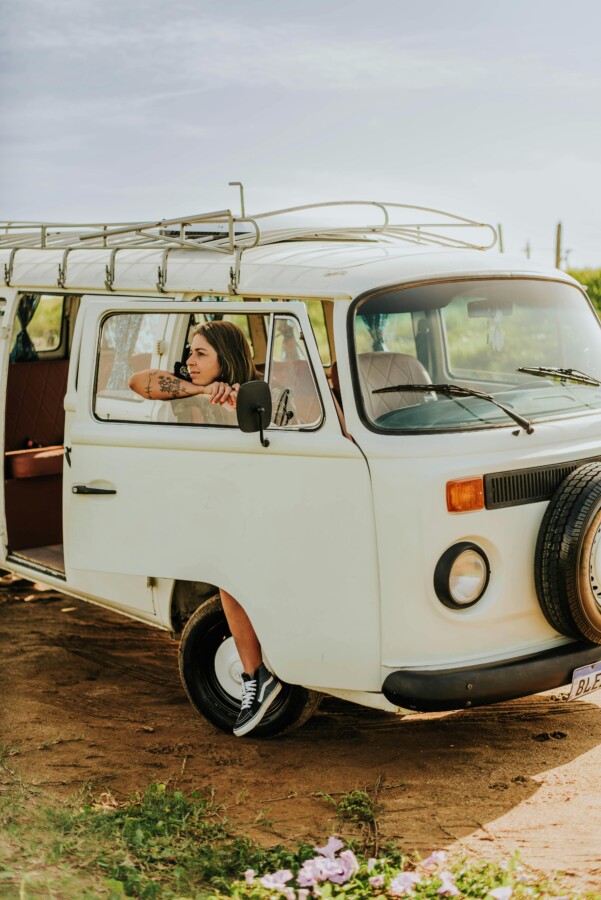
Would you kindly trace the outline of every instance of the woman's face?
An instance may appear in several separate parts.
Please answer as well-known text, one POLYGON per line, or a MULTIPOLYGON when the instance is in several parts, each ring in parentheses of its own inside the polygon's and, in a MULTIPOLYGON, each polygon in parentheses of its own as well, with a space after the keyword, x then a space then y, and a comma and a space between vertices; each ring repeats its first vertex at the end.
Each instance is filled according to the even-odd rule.
POLYGON ((200 386, 204 386, 221 379, 221 369, 216 351, 209 343, 203 335, 199 334, 195 334, 192 341, 190 355, 186 363, 191 377, 192 383, 200 386))

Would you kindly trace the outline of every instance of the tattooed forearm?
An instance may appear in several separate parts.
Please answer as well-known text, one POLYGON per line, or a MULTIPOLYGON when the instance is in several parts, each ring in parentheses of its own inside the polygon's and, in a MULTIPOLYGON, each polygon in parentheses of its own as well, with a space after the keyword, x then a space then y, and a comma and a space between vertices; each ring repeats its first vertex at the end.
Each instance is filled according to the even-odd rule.
POLYGON ((170 394, 172 399, 176 399, 192 395, 186 388, 186 383, 172 376, 158 375, 157 378, 160 391, 166 394, 170 394))

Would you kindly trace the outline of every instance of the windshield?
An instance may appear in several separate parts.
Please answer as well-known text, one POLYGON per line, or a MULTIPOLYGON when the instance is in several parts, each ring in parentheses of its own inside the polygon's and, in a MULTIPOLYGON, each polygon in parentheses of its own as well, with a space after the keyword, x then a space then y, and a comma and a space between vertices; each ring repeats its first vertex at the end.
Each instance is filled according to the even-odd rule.
POLYGON ((601 388, 593 384, 576 383, 570 379, 518 371, 521 367, 577 370, 593 379, 601 379, 601 325, 579 289, 564 283, 530 279, 490 279, 423 285, 379 293, 366 299, 355 306, 353 334, 356 366, 364 415, 369 423, 387 432, 483 428, 514 424, 503 409, 483 397, 423 390, 425 384, 454 385, 485 394, 531 422, 601 409, 601 388), (381 391, 399 385, 403 389, 381 391), (413 392, 405 386, 416 384, 413 392))

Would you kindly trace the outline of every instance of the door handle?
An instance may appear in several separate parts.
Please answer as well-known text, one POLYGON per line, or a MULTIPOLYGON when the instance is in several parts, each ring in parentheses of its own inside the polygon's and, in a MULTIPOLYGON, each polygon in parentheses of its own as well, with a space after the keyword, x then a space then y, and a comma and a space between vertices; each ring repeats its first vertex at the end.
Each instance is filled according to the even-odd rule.
POLYGON ((114 489, 93 488, 83 484, 76 484, 72 486, 72 493, 76 494, 97 495, 107 495, 105 494, 113 495, 118 492, 114 489))

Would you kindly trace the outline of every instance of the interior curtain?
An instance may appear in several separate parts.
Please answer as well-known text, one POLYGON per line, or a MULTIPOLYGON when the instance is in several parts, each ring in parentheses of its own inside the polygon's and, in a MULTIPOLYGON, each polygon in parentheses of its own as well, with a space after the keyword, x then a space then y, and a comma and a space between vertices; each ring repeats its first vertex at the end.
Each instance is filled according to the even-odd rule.
POLYGON ((385 350, 383 328, 386 316, 383 314, 374 314, 372 315, 365 315, 361 316, 367 327, 372 339, 372 352, 379 352, 385 350))
POLYGON ((112 338, 114 342, 115 354, 113 364, 106 388, 110 390, 120 390, 127 389, 128 381, 132 373, 130 358, 133 353, 139 333, 143 314, 123 315, 114 316, 111 320, 112 338))
POLYGON ((20 329, 10 353, 10 363, 37 360, 38 356, 27 329, 40 302, 40 295, 32 295, 24 295, 20 301, 17 313, 21 331, 20 329))

